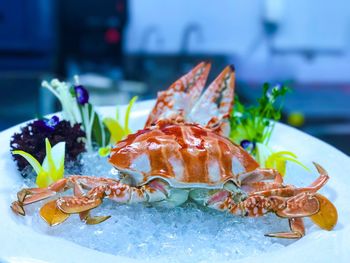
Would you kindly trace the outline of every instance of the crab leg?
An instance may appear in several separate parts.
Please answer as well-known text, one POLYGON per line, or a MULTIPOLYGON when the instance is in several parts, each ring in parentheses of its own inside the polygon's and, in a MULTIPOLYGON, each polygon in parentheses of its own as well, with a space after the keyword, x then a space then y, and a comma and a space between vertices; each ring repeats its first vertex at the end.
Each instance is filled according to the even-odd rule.
POLYGON ((294 239, 298 239, 304 236, 305 234, 305 230, 304 223, 302 218, 290 218, 289 221, 289 226, 291 230, 290 232, 281 232, 265 234, 265 236, 272 237, 281 238, 294 239))
POLYGON ((210 85, 194 106, 189 116, 189 120, 196 122, 202 125, 215 130, 220 134, 228 135, 228 128, 229 130, 228 119, 230 114, 233 106, 234 96, 235 72, 233 65, 232 65, 225 68, 220 74, 210 85), (215 115, 214 118, 210 116, 215 115))
POLYGON ((242 185, 249 184, 255 182, 265 181, 268 180, 272 180, 276 183, 282 184, 283 183, 283 179, 281 175, 277 170, 268 168, 258 168, 250 172, 239 174, 237 179, 241 184, 242 185))
POLYGON ((256 217, 261 216, 269 212, 274 212, 277 216, 289 219, 291 232, 284 232, 268 234, 266 236, 285 238, 301 238, 305 233, 302 217, 313 217, 317 216, 316 220, 312 220, 322 228, 329 229, 335 225, 337 220, 337 214, 335 208, 328 199, 316 193, 328 180, 328 173, 320 166, 316 163, 315 165, 320 175, 309 187, 299 188, 292 186, 284 186, 284 188, 274 188, 275 184, 267 185, 273 188, 257 192, 251 192, 249 196, 244 200, 240 202, 234 201, 234 193, 224 190, 214 194, 206 203, 205 205, 218 210, 228 211, 233 214, 244 216, 256 217))
MULTIPOLYGON (((79 215, 80 219, 88 224, 97 224, 102 222, 111 217, 109 216, 96 216, 92 217, 89 210, 86 211, 80 212, 79 215)), ((82 186, 75 180, 73 182, 73 190, 74 196, 82 198, 84 195, 85 194, 82 186)), ((56 203, 58 201, 54 200, 54 205, 57 206, 56 203)), ((43 207, 42 210, 44 209, 43 207)))
POLYGON ((238 175, 237 180, 241 185, 242 190, 243 190, 248 193, 270 190, 271 189, 284 188, 283 182, 283 178, 279 172, 278 171, 274 169, 263 168, 259 168, 255 170, 250 172, 238 175), (270 181, 270 182, 267 180, 273 180, 272 182, 270 181))
POLYGON ((25 214, 24 212, 23 206, 43 200, 54 196, 58 193, 63 192, 69 189, 74 188, 74 193, 76 194, 78 190, 77 189, 78 186, 86 189, 90 189, 102 183, 105 184, 119 182, 112 179, 96 178, 88 176, 71 176, 71 177, 58 180, 58 181, 52 184, 46 188, 27 188, 23 189, 17 193, 17 201, 13 202, 11 207, 15 213, 23 215, 25 214), (23 208, 18 210, 15 208, 23 208), (22 214, 20 210, 23 210, 22 214))
POLYGON ((49 187, 45 188, 29 188, 23 189, 17 193, 17 198, 18 200, 13 202, 11 206, 11 209, 17 214, 25 216, 25 211, 23 207, 23 206, 36 202, 43 200, 56 195, 57 193, 62 191, 65 189, 66 185, 66 180, 68 179, 62 179, 50 185, 49 187))
POLYGON ((41 216, 51 225, 60 223, 67 219, 70 214, 79 213, 82 220, 89 224, 94 224, 99 223, 109 218, 109 216, 105 217, 90 217, 89 212, 92 209, 100 205, 105 197, 120 203, 149 202, 155 202, 163 200, 168 196, 168 186, 163 182, 155 180, 146 185, 139 187, 132 187, 115 180, 110 179, 86 176, 73 176, 61 180, 43 189, 38 188, 24 189, 18 193, 18 200, 13 203, 11 207, 14 212, 21 215, 25 215, 24 206, 53 196, 70 188, 73 188, 74 196, 64 196, 54 200, 50 201, 40 209, 41 216), (91 189, 85 194, 83 189, 91 189), (53 218, 58 216, 58 218, 53 218))
POLYGON ((226 191, 227 193, 221 195, 219 200, 218 195, 214 198, 209 199, 206 205, 219 210, 227 210, 232 213, 238 215, 253 217, 261 216, 269 212, 274 212, 281 217, 300 217, 313 215, 318 212, 319 204, 317 198, 309 193, 301 193, 295 196, 291 197, 272 196, 266 197, 258 195, 250 196, 243 201, 236 203, 233 199, 232 193, 226 191))
POLYGON ((164 187, 160 182, 155 181, 147 185, 142 186, 138 188, 134 187, 118 182, 114 184, 107 185, 103 185, 96 187, 92 189, 84 196, 79 197, 73 196, 65 196, 57 199, 57 206, 64 212, 70 214, 74 213, 78 213, 89 210, 98 206, 102 203, 102 199, 106 197, 110 199, 119 203, 153 202, 160 201, 165 199, 167 195, 166 189, 164 187))
POLYGON ((258 217, 270 212, 275 212, 278 216, 288 218, 290 221, 291 232, 285 232, 271 234, 267 234, 267 236, 284 238, 301 238, 304 234, 304 229, 301 217, 311 216, 319 212, 319 202, 317 198, 311 194, 306 193, 302 193, 290 198, 275 196, 266 197, 262 196, 251 196, 241 202, 236 203, 233 199, 232 193, 221 191, 221 195, 216 195, 215 198, 210 199, 206 205, 217 210, 226 211, 236 215, 252 217, 258 217))
POLYGON ((274 187, 279 185, 270 184, 272 185, 266 185, 268 189, 252 192, 251 195, 273 196, 275 195, 280 196, 289 197, 294 196, 300 193, 307 192, 311 193, 315 193, 325 185, 329 179, 329 177, 327 173, 321 166, 316 163, 314 163, 315 166, 320 174, 320 175, 310 186, 306 187, 297 188, 291 185, 276 187, 274 187))
POLYGON ((150 126, 155 123, 159 120, 163 118, 176 117, 173 115, 183 115, 183 117, 190 111, 195 103, 198 99, 205 85, 206 80, 208 76, 210 68, 210 63, 202 62, 193 69, 188 73, 175 82, 165 91, 159 92, 156 104, 152 110, 145 124, 145 128, 150 126))

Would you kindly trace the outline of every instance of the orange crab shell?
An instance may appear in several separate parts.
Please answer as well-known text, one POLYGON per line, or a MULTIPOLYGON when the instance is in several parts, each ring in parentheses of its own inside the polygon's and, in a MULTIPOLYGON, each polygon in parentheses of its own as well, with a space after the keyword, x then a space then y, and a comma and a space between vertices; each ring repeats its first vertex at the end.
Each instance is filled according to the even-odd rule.
POLYGON ((123 173, 130 175, 136 185, 143 185, 155 178, 161 178, 165 180, 172 186, 180 188, 196 187, 213 188, 220 188, 226 182, 230 180, 236 183, 238 174, 255 170, 259 165, 250 155, 239 146, 233 143, 228 139, 210 130, 195 124, 181 123, 183 124, 167 124, 141 130, 116 144, 111 153, 109 161, 115 168, 123 173))

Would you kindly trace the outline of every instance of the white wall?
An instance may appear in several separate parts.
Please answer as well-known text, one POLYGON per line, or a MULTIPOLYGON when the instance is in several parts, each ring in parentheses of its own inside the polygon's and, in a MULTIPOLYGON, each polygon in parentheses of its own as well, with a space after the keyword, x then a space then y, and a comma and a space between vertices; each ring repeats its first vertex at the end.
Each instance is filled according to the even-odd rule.
POLYGON ((128 53, 148 52, 153 53, 175 53, 180 52, 184 29, 191 24, 200 25, 202 37, 199 41, 194 33, 190 39, 189 51, 194 53, 223 54, 234 57, 239 65, 242 78, 272 78, 276 76, 295 79, 302 81, 350 81, 350 2, 345 0, 216 0, 130 0, 130 17, 125 48, 128 53), (263 18, 279 23, 278 31, 270 43, 274 49, 284 52, 289 52, 282 55, 271 54, 263 30, 263 18), (313 51, 320 52, 315 58, 310 60, 298 51, 307 49, 313 51), (157 33, 153 34, 148 41, 144 44, 144 35, 152 27, 157 33), (320 75, 320 72, 328 72, 320 75))
POLYGON ((259 24, 260 10, 259 6, 261 1, 253 1, 257 3, 252 5, 252 1, 223 0, 219 1, 207 0, 176 0, 171 1, 155 0, 132 0, 130 3, 130 21, 128 29, 126 51, 132 53, 138 52, 145 48, 148 52, 171 53, 179 52, 184 30, 189 24, 198 24, 202 30, 203 40, 198 44, 194 35, 190 42, 190 48, 193 52, 226 53, 244 52, 246 46, 252 42, 260 29, 259 24), (157 37, 153 36, 146 48, 142 42, 142 36, 146 30, 151 27, 156 27, 161 39, 157 42, 157 37))

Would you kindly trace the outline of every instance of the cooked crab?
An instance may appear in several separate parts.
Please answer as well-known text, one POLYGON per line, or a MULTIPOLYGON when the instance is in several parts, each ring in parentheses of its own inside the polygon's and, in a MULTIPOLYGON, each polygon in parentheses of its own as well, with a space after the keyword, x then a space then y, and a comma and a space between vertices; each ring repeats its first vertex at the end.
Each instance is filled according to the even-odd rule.
POLYGON ((290 231, 266 234, 272 237, 299 238, 306 234, 302 218, 311 216, 320 227, 331 229, 337 222, 337 211, 330 201, 316 192, 330 179, 321 165, 315 164, 320 175, 314 183, 307 187, 298 188, 291 185, 285 185, 281 176, 276 170, 260 168, 257 162, 243 149, 229 140, 226 136, 229 131, 228 118, 233 106, 235 74, 232 66, 226 67, 201 96, 211 64, 201 63, 173 84, 166 91, 158 93, 158 99, 146 122, 145 128, 131 135, 116 144, 111 153, 109 161, 119 172, 120 178, 114 179, 75 175, 62 179, 43 189, 39 188, 22 189, 18 194, 18 200, 12 203, 12 210, 18 214, 25 215, 24 206, 53 196, 70 188, 73 189, 74 196, 62 196, 48 202, 40 210, 41 217, 51 225, 60 224, 72 214, 78 213, 83 221, 89 224, 100 223, 110 217, 92 217, 89 211, 100 205, 105 197, 120 203, 132 203, 143 202, 155 205, 171 207, 180 205, 190 199, 204 206, 242 216, 256 217, 272 212, 281 217, 290 219, 290 231))

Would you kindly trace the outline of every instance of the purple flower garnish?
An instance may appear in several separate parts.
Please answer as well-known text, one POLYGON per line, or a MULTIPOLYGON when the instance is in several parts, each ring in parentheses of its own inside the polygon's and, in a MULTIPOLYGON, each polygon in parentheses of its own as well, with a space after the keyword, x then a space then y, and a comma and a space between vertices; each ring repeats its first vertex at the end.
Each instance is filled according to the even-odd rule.
POLYGON ((49 119, 43 119, 37 120, 33 122, 33 125, 38 128, 45 131, 54 131, 54 130, 56 126, 59 122, 59 118, 56 116, 54 116, 49 119))
POLYGON ((87 90, 81 85, 77 85, 79 86, 75 86, 74 88, 76 95, 77 102, 82 105, 88 103, 89 99, 89 94, 87 90))
POLYGON ((255 146, 255 142, 254 142, 247 140, 242 140, 240 143, 241 147, 245 149, 246 151, 251 152, 253 149, 254 151, 255 146))
POLYGON ((54 116, 53 116, 49 119, 45 119, 45 122, 47 126, 51 128, 55 128, 57 124, 58 124, 60 120, 59 119, 55 114, 54 116))

